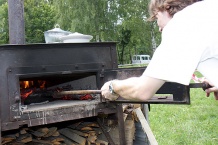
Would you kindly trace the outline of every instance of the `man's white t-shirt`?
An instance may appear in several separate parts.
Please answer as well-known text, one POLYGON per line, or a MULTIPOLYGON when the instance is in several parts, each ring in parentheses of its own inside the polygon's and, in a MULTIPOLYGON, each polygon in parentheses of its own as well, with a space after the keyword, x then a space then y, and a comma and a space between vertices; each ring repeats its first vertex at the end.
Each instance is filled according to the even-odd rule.
POLYGON ((181 11, 176 13, 172 19, 168 23, 164 28, 162 34, 162 39, 161 43, 156 50, 154 56, 143 74, 154 78, 161 79, 167 81, 180 83, 188 86, 193 73, 197 69, 212 83, 218 88, 218 0, 206 0, 199 2, 195 3, 185 8, 181 11))

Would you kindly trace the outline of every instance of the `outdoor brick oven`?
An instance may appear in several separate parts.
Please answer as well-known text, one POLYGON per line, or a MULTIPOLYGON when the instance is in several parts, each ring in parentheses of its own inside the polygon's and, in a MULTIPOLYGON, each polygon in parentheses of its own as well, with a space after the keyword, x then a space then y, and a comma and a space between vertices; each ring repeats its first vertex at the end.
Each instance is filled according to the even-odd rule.
POLYGON ((112 114, 117 113, 120 133, 120 144, 125 144, 123 131, 124 127, 122 113, 122 109, 120 110, 120 103, 132 103, 181 104, 190 104, 189 87, 173 83, 167 83, 157 92, 162 96, 155 97, 145 102, 130 102, 121 98, 116 101, 108 102, 103 99, 99 93, 86 96, 76 95, 67 95, 54 98, 54 94, 57 92, 75 90, 99 90, 106 81, 119 78, 120 79, 124 79, 131 76, 137 76, 141 75, 145 68, 118 69, 117 59, 116 44, 115 42, 99 42, 97 43, 77 43, 71 44, 69 43, 46 44, 16 45, 4 45, 0 46, 0 100, 1 98, 0 109, 1 133, 5 131, 13 130, 25 125, 29 127, 61 122, 96 116, 100 114, 112 114))

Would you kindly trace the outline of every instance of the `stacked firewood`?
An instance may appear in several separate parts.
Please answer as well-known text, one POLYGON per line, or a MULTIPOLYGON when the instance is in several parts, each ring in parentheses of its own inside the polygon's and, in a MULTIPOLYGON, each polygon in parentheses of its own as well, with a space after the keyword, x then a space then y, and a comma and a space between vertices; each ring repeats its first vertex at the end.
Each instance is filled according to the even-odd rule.
MULTIPOLYGON (((2 139, 2 145, 108 145, 111 140, 109 142, 108 137, 112 139, 112 143, 113 142, 119 145, 119 131, 117 119, 113 117, 103 115, 103 116, 99 115, 97 120, 87 121, 82 120, 76 122, 69 125, 64 124, 61 128, 59 123, 57 126, 59 127, 40 126, 29 128, 22 128, 12 132, 14 133, 3 134, 2 139)), ((126 139, 127 145, 131 145, 134 138, 135 128, 134 121, 137 121, 137 117, 133 113, 134 106, 130 104, 123 104, 123 112, 125 129, 126 139)))
POLYGON ((63 128, 51 127, 50 128, 46 127, 42 127, 35 129, 27 128, 23 128, 21 129, 17 132, 13 134, 6 135, 2 137, 2 145, 108 145, 108 142, 100 139, 97 137, 102 133, 97 123, 93 122, 79 122, 63 128))
POLYGON ((70 145, 108 145, 108 142, 100 139, 99 135, 102 134, 102 130, 100 129, 98 124, 95 122, 80 122, 73 124, 67 127, 68 128, 63 128, 58 131, 60 132, 62 139, 63 137, 67 145, 69 144, 70 145))
POLYGON ((34 130, 30 128, 23 128, 21 129, 17 132, 13 134, 6 135, 2 137, 2 145, 42 145, 40 144, 47 145, 64 145, 64 139, 60 137, 60 135, 58 131, 57 132, 57 127, 53 127, 47 128, 48 127, 43 127, 34 130))

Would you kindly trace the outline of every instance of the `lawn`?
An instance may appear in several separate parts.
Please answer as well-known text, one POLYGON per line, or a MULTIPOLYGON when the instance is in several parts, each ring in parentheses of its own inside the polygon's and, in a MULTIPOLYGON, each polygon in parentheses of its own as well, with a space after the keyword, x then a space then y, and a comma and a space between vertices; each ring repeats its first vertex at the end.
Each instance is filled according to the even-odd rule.
POLYGON ((149 113, 149 118, 150 126, 159 144, 160 145, 218 145, 218 100, 216 101, 213 96, 213 93, 208 99, 205 95, 205 92, 201 89, 191 89, 190 93, 191 99, 191 105, 157 105, 155 104, 151 105, 151 109, 149 113))

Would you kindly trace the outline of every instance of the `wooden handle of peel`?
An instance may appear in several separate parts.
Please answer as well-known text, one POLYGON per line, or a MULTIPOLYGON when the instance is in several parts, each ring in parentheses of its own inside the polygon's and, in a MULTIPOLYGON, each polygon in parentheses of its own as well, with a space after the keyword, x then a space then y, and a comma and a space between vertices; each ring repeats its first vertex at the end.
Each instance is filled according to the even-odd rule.
POLYGON ((101 94, 102 91, 100 90, 73 90, 71 91, 65 91, 57 92, 56 91, 55 96, 68 95, 74 95, 74 94, 78 95, 82 94, 80 95, 85 94, 101 94))

